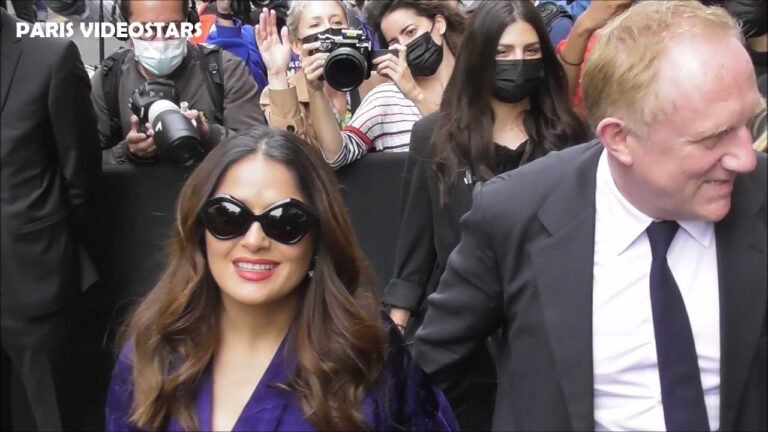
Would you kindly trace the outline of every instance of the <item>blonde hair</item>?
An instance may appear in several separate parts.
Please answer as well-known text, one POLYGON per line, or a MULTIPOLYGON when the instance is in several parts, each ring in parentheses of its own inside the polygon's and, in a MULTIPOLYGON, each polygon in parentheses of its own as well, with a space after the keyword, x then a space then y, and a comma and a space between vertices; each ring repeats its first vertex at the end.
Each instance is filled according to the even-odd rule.
POLYGON ((589 122, 593 129, 606 117, 618 114, 624 115, 631 128, 642 130, 663 112, 667 101, 658 89, 656 83, 662 56, 671 41, 682 35, 696 34, 701 35, 725 33, 727 37, 736 38, 743 43, 739 25, 722 7, 707 7, 696 1, 666 1, 641 1, 607 24, 597 36, 597 41, 586 62, 582 85, 585 105, 589 122))
MULTIPOLYGON (((289 10, 287 15, 286 24, 288 28, 289 36, 295 39, 299 39, 298 32, 299 23, 303 15, 304 10, 309 4, 317 2, 319 0, 291 0, 289 10)), ((347 8, 341 0, 334 0, 342 9, 345 14, 345 20, 348 21, 347 12, 347 8)))

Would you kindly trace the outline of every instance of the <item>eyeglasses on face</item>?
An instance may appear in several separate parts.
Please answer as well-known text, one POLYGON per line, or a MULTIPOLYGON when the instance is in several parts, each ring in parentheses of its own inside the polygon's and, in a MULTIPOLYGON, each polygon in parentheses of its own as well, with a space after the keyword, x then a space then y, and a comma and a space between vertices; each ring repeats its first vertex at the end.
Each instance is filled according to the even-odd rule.
POLYGON ((216 195, 208 200, 203 207, 200 215, 204 226, 216 239, 227 240, 242 236, 246 234, 254 222, 258 222, 266 236, 278 242, 289 245, 296 244, 318 224, 318 218, 308 207, 298 200, 290 198, 277 202, 259 214, 253 212, 245 205, 230 195, 216 195))

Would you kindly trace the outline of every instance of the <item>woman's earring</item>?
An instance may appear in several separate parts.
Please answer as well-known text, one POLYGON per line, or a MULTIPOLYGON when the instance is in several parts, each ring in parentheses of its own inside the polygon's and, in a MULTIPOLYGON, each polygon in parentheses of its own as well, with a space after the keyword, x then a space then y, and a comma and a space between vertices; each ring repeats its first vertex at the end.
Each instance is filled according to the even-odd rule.
POLYGON ((312 277, 313 279, 315 264, 316 264, 317 256, 315 256, 311 259, 309 269, 307 273, 307 278, 311 279, 312 277))

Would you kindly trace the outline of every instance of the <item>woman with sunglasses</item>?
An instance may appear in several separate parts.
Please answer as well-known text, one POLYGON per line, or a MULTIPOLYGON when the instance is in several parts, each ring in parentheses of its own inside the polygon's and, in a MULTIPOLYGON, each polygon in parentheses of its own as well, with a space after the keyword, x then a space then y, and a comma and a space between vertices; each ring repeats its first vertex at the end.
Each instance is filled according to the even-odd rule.
POLYGON ((262 128, 242 131, 214 149, 192 174, 180 194, 167 267, 158 283, 131 316, 123 336, 125 343, 113 373, 107 404, 107 430, 134 430, 383 430, 457 430, 457 425, 443 394, 432 387, 422 371, 411 360, 397 331, 380 312, 370 271, 355 238, 334 175, 317 150, 291 133, 262 128))
MULTIPOLYGON (((464 38, 454 71, 445 93, 440 112, 415 123, 411 137, 411 149, 405 167, 403 210, 393 278, 384 290, 383 301, 390 306, 392 319, 412 337, 427 312, 426 298, 436 290, 449 256, 460 240, 459 220, 472 206, 472 193, 475 183, 521 166, 556 150, 582 142, 588 138, 588 131, 570 106, 565 75, 551 44, 544 24, 535 6, 529 1, 483 1, 475 11, 464 38)), ((485 347, 478 347, 469 364, 456 365, 456 374, 461 376, 462 386, 447 392, 463 430, 490 430, 495 394, 495 367, 493 357, 485 347)))

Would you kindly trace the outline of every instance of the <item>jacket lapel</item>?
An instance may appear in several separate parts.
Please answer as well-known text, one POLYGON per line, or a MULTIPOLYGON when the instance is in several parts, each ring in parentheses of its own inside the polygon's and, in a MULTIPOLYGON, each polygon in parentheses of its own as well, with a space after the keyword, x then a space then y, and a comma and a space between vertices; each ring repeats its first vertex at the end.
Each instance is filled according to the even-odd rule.
POLYGON ((282 427, 285 419, 289 424, 292 419, 290 414, 285 412, 290 398, 296 398, 294 393, 276 386, 278 384, 288 384, 290 372, 296 367, 296 358, 286 350, 290 332, 283 340, 268 367, 250 398, 233 428, 233 431, 275 431, 282 427), (289 418, 285 418, 286 413, 289 418))
MULTIPOLYGON (((766 319, 766 245, 765 190, 761 192, 756 183, 760 179, 738 177, 732 198, 732 208, 728 216, 716 226, 717 253, 720 297, 721 357, 721 407, 720 430, 734 429, 740 402, 754 358, 762 327, 766 319)), ((762 183, 766 181, 763 174, 762 183)))
POLYGON ((0 111, 4 111, 4 109, 21 55, 21 48, 20 44, 21 38, 16 37, 16 20, 11 17, 4 9, 0 13, 0 18, 2 26, 2 30, 3 48, 0 52, 0 111))
POLYGON ((570 172, 563 179, 562 187, 554 192, 539 212, 539 219, 551 236, 530 250, 547 331, 558 374, 560 378, 573 430, 594 430, 592 335, 592 301, 593 279, 596 170, 602 146, 596 141, 568 168, 570 172))

